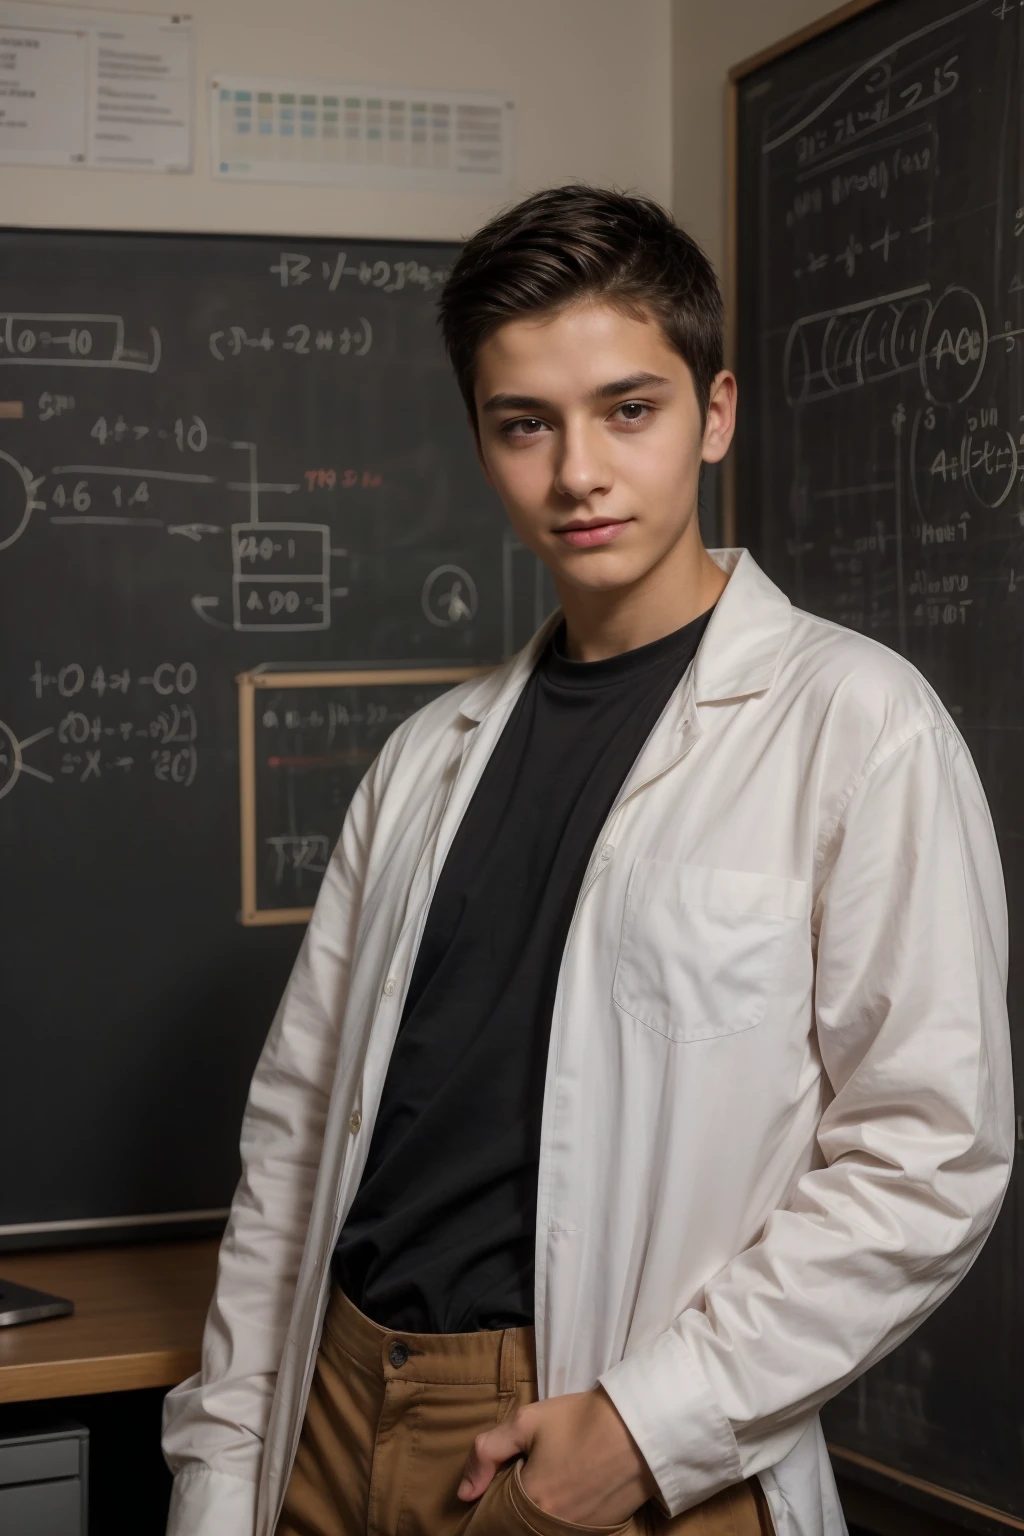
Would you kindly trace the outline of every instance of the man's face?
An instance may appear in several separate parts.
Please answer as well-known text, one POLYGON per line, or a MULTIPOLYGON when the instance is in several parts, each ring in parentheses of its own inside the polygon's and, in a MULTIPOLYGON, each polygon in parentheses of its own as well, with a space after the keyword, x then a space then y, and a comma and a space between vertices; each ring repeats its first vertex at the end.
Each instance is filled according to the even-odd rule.
POLYGON ((733 431, 735 386, 731 373, 718 375, 704 431, 690 370, 653 319, 638 321, 601 302, 585 302, 548 315, 506 322, 485 341, 478 352, 475 391, 479 428, 478 447, 486 478, 501 498, 516 534, 551 570, 557 583, 598 593, 636 585, 655 569, 700 551, 696 494, 700 464, 723 457, 733 431))

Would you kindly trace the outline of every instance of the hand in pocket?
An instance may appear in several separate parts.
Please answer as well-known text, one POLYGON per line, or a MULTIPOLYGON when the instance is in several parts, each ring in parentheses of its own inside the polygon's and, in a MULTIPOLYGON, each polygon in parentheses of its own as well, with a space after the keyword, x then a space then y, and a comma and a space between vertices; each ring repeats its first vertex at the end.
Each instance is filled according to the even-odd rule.
POLYGON ((512 1503, 536 1520, 539 1515, 563 1530, 628 1531, 634 1513, 658 1488, 629 1431, 603 1388, 597 1387, 589 1391, 566 1394, 520 1407, 500 1423, 475 1437, 459 1492, 461 1499, 480 1498, 502 1465, 512 1457, 526 1455, 527 1463, 514 1467, 508 1493, 512 1503))

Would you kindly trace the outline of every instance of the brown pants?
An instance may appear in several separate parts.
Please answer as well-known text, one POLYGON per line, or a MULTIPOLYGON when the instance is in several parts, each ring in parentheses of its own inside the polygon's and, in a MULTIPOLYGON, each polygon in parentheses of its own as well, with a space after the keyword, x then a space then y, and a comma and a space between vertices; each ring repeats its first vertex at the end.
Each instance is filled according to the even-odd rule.
POLYGON ((474 1437, 538 1398, 533 1326, 447 1334, 387 1330, 369 1318, 334 1283, 328 1307, 301 1437, 276 1536, 563 1536, 591 1532, 612 1536, 775 1536, 757 1478, 729 1487, 686 1513, 670 1519, 655 1499, 648 1499, 631 1519, 616 1525, 580 1525, 545 1512, 523 1491, 520 1455, 503 1464, 479 1499, 467 1504, 456 1493, 474 1437))

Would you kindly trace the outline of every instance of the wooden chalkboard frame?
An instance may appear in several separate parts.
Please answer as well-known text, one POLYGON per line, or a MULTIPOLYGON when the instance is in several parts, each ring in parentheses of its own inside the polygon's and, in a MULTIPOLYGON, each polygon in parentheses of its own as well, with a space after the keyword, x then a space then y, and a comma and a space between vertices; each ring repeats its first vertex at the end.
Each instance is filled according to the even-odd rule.
POLYGON ((244 926, 270 926, 305 923, 312 915, 313 907, 261 908, 258 901, 257 882, 257 823, 255 733, 255 702, 257 689, 438 683, 458 683, 493 670, 491 666, 477 666, 331 670, 326 669, 286 671, 253 669, 238 675, 239 729, 241 892, 240 920, 244 926))
MULTIPOLYGON (((912 1506, 926 1516, 936 1517, 936 1534, 948 1531, 951 1524, 964 1527, 985 1536, 1006 1536, 1006 1532, 1024 1532, 1024 1521, 1009 1513, 938 1485, 915 1475, 889 1466, 872 1458, 829 1441, 827 1447, 839 1477, 861 1489, 889 1496, 900 1504, 912 1506)), ((916 1521, 911 1529, 919 1531, 923 1528, 916 1521)), ((854 1514, 850 1523, 857 1523, 854 1514)), ((926 1534, 929 1528, 926 1524, 923 1529, 926 1534)))
MULTIPOLYGON (((725 345, 725 366, 734 370, 737 360, 738 316, 738 282, 739 86, 745 78, 766 65, 858 15, 881 4, 884 0, 849 0, 844 4, 756 53, 730 69, 727 79, 726 108, 727 228, 726 232, 725 345)), ((736 546, 737 535, 735 455, 730 452, 723 463, 723 540, 726 546, 736 546)))

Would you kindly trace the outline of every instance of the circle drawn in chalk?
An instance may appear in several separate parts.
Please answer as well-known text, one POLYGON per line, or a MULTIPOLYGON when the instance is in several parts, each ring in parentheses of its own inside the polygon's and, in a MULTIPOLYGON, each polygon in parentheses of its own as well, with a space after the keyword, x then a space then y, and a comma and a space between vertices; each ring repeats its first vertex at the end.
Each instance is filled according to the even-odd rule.
POLYGON ((43 504, 34 499, 35 490, 40 482, 8 453, 0 448, 0 550, 7 548, 19 538, 27 526, 33 510, 41 509, 43 504))
POLYGON ((809 392, 812 376, 812 366, 804 327, 797 322, 792 327, 787 338, 783 361, 783 382, 785 397, 790 407, 804 402, 809 392))
POLYGON ((12 790, 19 776, 22 764, 20 744, 14 734, 4 722, 0 719, 0 799, 12 790))
POLYGON ((964 479, 975 500, 983 507, 990 510, 999 509, 1007 499, 1017 481, 1018 469, 1018 451, 1014 435, 1005 429, 987 427, 976 433, 965 434, 962 441, 961 458, 964 479))
POLYGON ((933 313, 931 304, 925 296, 920 295, 901 305, 895 315, 890 336, 889 347, 892 373, 913 369, 918 362, 923 349, 927 344, 927 330, 933 313))
POLYGON ((976 387, 982 375, 987 358, 988 340, 987 318, 981 302, 972 291, 953 284, 946 289, 933 306, 924 334, 920 362, 920 376, 926 396, 936 404, 958 404, 966 400, 976 387))
POLYGON ((445 564, 432 571, 424 584, 422 595, 422 607, 427 619, 438 627, 453 627, 472 620, 476 615, 478 604, 477 589, 469 573, 457 565, 445 564))

